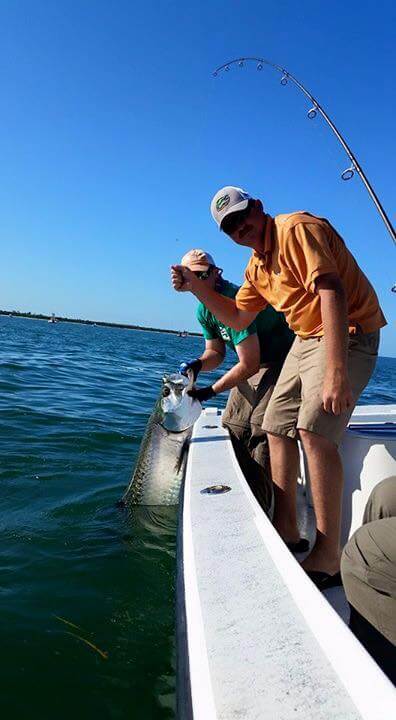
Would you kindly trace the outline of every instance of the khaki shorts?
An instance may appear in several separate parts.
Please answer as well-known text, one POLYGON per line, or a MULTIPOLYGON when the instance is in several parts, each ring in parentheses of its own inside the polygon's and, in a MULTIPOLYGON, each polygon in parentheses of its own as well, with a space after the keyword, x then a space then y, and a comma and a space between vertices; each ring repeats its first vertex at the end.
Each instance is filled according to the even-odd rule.
POLYGON ((264 415, 281 370, 281 363, 274 363, 260 369, 258 373, 231 390, 222 420, 223 425, 229 429, 235 453, 242 471, 252 490, 264 510, 268 513, 272 502, 272 487, 267 436, 262 427, 264 415))
POLYGON ((337 445, 340 441, 359 397, 369 380, 374 369, 378 353, 379 331, 365 334, 359 332, 349 337, 348 370, 353 396, 353 405, 344 413, 337 415, 326 412, 323 407, 322 396, 326 357, 325 356, 326 341, 325 337, 304 339, 296 338, 289 352, 264 416, 263 429, 269 433, 286 436, 295 439, 299 429, 307 430, 327 438, 337 445))

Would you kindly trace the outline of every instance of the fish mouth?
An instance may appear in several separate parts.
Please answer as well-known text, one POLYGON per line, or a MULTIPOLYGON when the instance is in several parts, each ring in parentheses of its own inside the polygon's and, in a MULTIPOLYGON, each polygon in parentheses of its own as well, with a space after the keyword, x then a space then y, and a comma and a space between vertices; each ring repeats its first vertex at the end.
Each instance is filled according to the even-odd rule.
POLYGON ((187 378, 179 373, 165 375, 163 379, 163 395, 160 402, 163 415, 161 422, 162 427, 168 431, 176 433, 184 431, 191 428, 200 413, 201 407, 199 403, 186 396, 193 384, 194 380, 192 371, 187 378))
POLYGON ((188 424, 181 422, 181 417, 174 413, 166 413, 166 414, 161 424, 162 427, 169 432, 175 434, 183 432, 192 427, 193 422, 188 424))
POLYGON ((173 373, 175 374, 164 375, 162 380, 163 384, 163 388, 167 388, 171 393, 174 392, 177 394, 182 394, 183 390, 189 386, 189 379, 182 375, 178 373, 173 373))
POLYGON ((177 410, 181 403, 182 397, 180 397, 180 399, 176 404, 174 399, 170 396, 168 397, 163 397, 161 401, 161 405, 162 409, 165 414, 174 414, 176 410, 177 410))
POLYGON ((188 382, 187 378, 180 373, 172 373, 168 374, 163 375, 163 383, 166 384, 173 384, 177 386, 185 386, 189 383, 188 382))

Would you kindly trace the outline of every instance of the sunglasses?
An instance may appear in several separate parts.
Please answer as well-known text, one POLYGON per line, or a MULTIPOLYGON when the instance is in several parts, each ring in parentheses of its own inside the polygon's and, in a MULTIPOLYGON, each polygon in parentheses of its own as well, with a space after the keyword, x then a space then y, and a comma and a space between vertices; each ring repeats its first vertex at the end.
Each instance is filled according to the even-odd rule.
POLYGON ((252 207, 250 200, 248 205, 245 209, 232 213, 225 217, 221 224, 221 230, 227 234, 230 235, 236 232, 239 227, 246 221, 251 211, 252 207))
POLYGON ((193 271, 195 276, 199 279, 201 280, 205 280, 209 277, 211 272, 211 268, 209 266, 208 270, 204 271, 193 271))

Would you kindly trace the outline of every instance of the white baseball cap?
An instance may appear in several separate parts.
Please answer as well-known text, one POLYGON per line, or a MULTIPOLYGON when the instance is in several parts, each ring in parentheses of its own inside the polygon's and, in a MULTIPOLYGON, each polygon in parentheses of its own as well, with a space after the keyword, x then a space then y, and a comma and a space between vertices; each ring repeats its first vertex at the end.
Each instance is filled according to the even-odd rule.
POLYGON ((182 257, 180 264, 187 267, 191 270, 203 271, 207 270, 209 266, 216 266, 213 257, 207 252, 201 249, 192 249, 182 257))
POLYGON ((211 213, 213 218, 221 230, 221 225, 225 217, 230 214, 245 209, 248 205, 249 200, 251 197, 246 191, 240 188, 232 186, 225 186, 218 191, 214 196, 211 202, 211 213))

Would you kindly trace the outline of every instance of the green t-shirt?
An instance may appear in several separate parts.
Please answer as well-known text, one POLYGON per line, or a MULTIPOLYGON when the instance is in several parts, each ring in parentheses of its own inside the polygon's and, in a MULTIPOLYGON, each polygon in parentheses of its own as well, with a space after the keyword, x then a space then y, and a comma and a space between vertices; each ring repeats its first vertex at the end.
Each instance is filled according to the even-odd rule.
MULTIPOLYGON (((290 330, 282 313, 276 311, 269 305, 257 315, 256 319, 246 329, 238 331, 226 326, 222 323, 200 302, 197 309, 197 318, 202 327, 204 338, 208 340, 215 339, 222 339, 228 347, 235 351, 235 347, 249 336, 257 333, 260 346, 260 362, 264 363, 284 360, 294 339, 294 333, 290 330)), ((239 287, 223 279, 219 292, 225 296, 234 298, 238 291, 239 287)))

